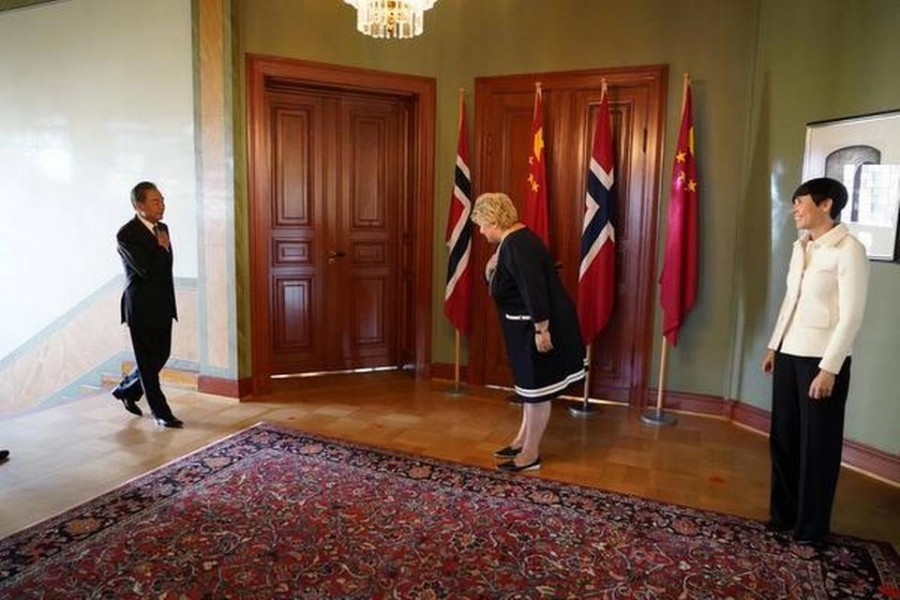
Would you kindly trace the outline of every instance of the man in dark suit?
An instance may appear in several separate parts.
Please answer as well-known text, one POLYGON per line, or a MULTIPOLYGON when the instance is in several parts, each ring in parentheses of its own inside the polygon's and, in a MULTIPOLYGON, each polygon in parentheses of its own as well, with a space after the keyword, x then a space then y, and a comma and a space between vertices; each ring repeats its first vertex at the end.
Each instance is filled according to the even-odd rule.
POLYGON ((174 416, 160 387, 159 374, 169 357, 171 349, 172 320, 177 318, 172 268, 173 256, 168 227, 161 222, 165 209, 164 197, 152 182, 140 182, 131 191, 131 202, 136 212, 135 217, 120 228, 117 234, 117 247, 125 269, 126 287, 121 300, 121 320, 128 324, 137 366, 112 391, 128 412, 139 416, 143 413, 136 403, 144 393, 157 424, 171 428, 181 428, 184 424, 174 416))

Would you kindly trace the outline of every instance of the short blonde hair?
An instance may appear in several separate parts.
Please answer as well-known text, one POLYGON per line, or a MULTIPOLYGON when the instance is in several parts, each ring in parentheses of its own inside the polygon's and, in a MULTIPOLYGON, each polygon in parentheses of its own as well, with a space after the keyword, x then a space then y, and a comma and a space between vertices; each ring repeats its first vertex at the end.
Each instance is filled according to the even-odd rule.
POLYGON ((472 221, 478 225, 494 225, 504 230, 509 228, 518 221, 518 213, 510 198, 504 193, 491 192, 482 194, 477 198, 471 214, 472 221))

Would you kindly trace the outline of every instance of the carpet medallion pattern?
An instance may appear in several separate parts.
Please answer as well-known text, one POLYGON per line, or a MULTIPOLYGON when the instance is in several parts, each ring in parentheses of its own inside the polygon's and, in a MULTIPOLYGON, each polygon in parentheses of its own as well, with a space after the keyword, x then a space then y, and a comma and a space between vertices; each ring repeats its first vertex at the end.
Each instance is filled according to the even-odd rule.
POLYGON ((799 546, 759 522, 535 478, 511 475, 323 438, 269 424, 259 424, 144 476, 94 500, 0 541, 0 597, 7 598, 612 598, 892 598, 900 596, 900 560, 890 545, 836 536, 821 548, 799 546))

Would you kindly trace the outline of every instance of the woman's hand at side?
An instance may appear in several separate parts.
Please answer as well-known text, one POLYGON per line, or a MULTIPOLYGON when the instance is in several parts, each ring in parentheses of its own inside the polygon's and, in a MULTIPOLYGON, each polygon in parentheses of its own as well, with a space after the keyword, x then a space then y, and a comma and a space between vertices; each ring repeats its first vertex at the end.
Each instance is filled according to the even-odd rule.
POLYGON ((538 352, 543 353, 550 352, 553 348, 552 340, 549 328, 540 329, 535 331, 535 344, 538 352))

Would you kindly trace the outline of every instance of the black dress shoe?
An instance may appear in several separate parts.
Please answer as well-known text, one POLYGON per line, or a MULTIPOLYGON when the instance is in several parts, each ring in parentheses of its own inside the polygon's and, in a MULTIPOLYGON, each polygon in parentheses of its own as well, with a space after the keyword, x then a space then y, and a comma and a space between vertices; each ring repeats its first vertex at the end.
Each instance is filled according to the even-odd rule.
POLYGON ((827 533, 815 535, 817 534, 812 535, 804 533, 799 533, 795 532, 793 536, 794 542, 800 545, 807 545, 816 547, 820 547, 823 543, 823 539, 827 534, 827 533))
POLYGON ((769 520, 765 522, 765 526, 768 530, 775 531, 787 531, 793 528, 792 526, 773 519, 769 519, 769 520))
POLYGON ((820 551, 824 549, 826 545, 821 538, 811 538, 795 537, 793 542, 797 545, 805 548, 809 548, 816 551, 820 551))
POLYGON ((541 465, 540 456, 530 463, 520 466, 516 465, 514 461, 509 461, 498 465, 499 470, 507 472, 521 472, 526 471, 539 470, 541 465))
POLYGON ((511 459, 518 455, 522 450, 522 448, 514 448, 508 445, 498 450, 493 453, 494 457, 506 459, 511 459))
POLYGON ((121 401, 126 411, 137 416, 142 416, 143 414, 141 409, 137 405, 135 400, 127 396, 117 388, 112 389, 112 395, 121 401))
POLYGON ((4 450, 0 450, 0 462, 6 461, 8 458, 10 453, 9 450, 3 449, 4 450))
POLYGON ((174 416, 167 419, 159 418, 158 417, 155 419, 157 424, 164 427, 169 428, 183 428, 183 422, 175 417, 174 416))

